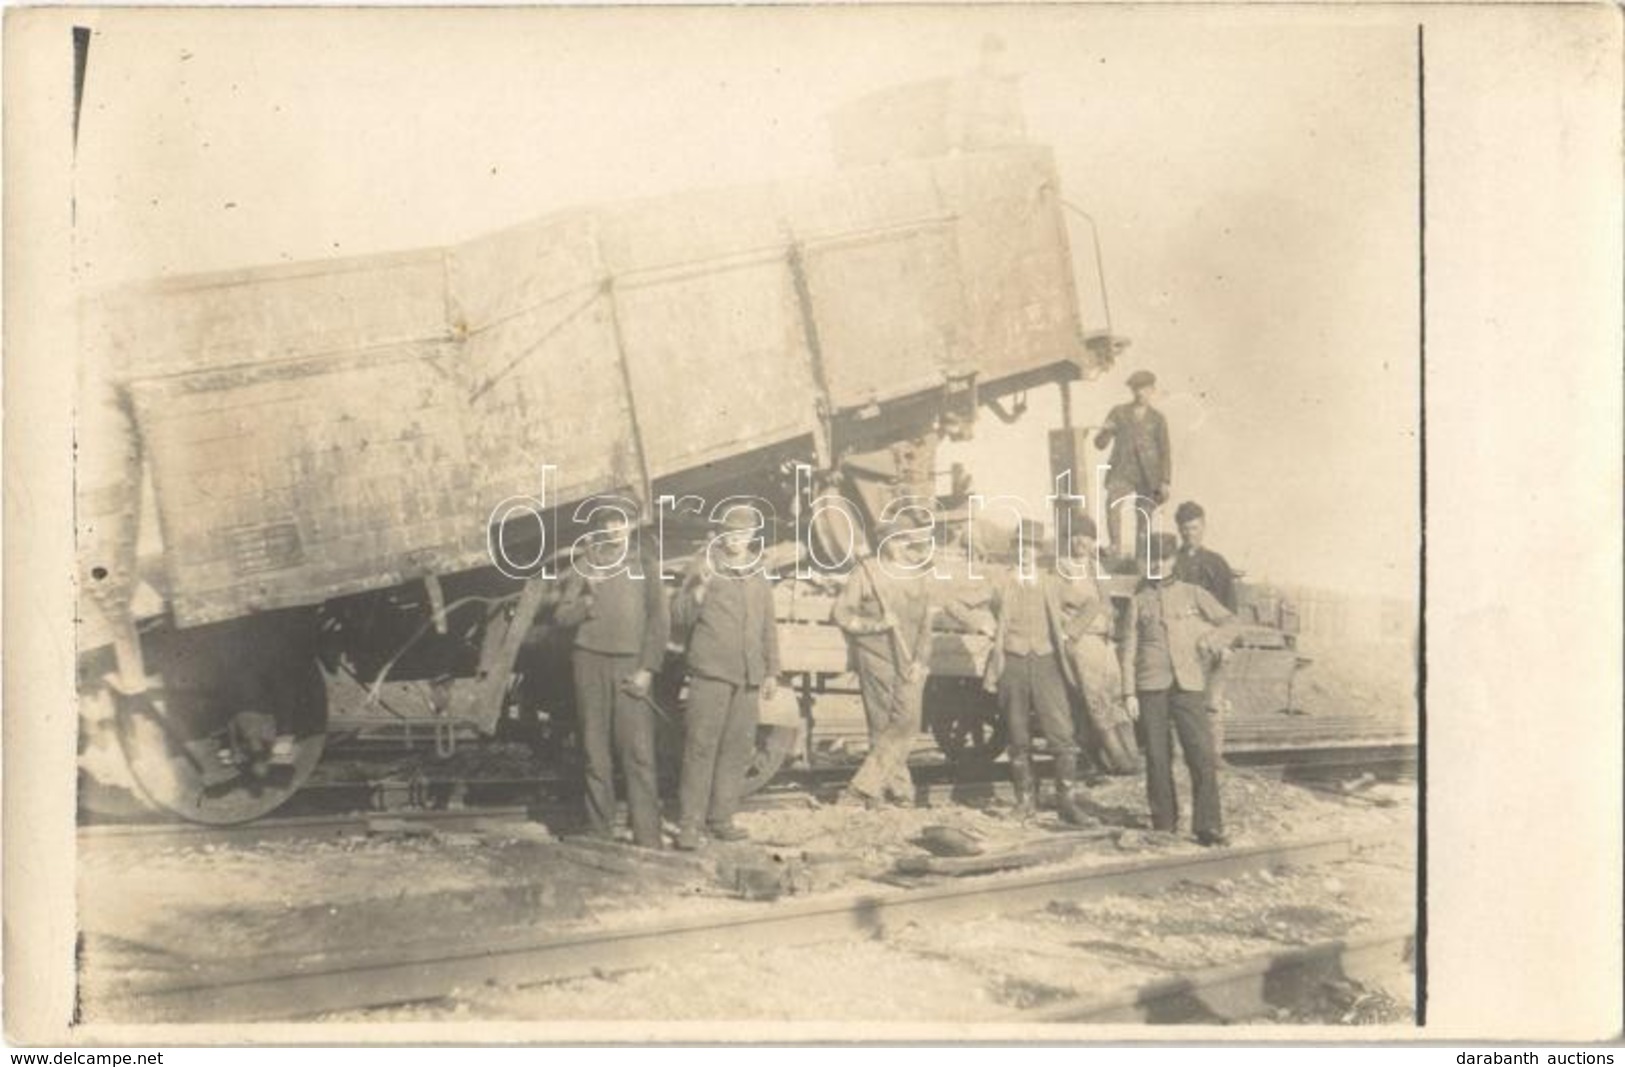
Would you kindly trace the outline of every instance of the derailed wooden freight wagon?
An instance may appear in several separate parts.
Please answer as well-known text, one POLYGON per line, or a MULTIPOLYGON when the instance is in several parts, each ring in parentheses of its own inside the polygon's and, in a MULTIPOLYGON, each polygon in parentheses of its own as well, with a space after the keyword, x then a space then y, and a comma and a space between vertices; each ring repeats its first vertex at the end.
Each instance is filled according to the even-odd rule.
MULTIPOLYGON (((718 496, 747 492, 798 510, 790 469, 804 463, 828 486, 852 457, 895 452, 968 431, 979 407, 1021 389, 1093 375, 1114 354, 1109 336, 1084 342, 1054 161, 1042 146, 1013 146, 845 171, 819 179, 693 194, 554 215, 452 247, 173 279, 104 295, 85 311, 87 365, 100 369, 81 418, 82 691, 105 712, 139 788, 154 802, 195 820, 236 821, 266 813, 293 793, 318 761, 332 721, 380 713, 433 730, 494 728, 509 698, 526 629, 552 586, 546 577, 511 578, 492 564, 493 543, 514 558, 542 559, 552 547, 491 526, 518 499, 542 503, 534 529, 566 530, 575 503, 593 494, 718 496), (294 750, 269 761, 243 758, 242 738, 274 732, 295 736, 294 750)), ((817 648, 804 665, 788 650, 787 670, 821 670, 817 648)))

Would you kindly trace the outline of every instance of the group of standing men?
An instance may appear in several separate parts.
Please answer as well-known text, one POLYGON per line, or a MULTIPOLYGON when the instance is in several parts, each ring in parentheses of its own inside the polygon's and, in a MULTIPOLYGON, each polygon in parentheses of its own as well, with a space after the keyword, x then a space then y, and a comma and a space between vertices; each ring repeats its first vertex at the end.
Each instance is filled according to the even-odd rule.
MULTIPOLYGON (((1193 833, 1203 845, 1226 843, 1218 791, 1217 688, 1209 683, 1236 634, 1234 576, 1223 557, 1204 547, 1205 513, 1194 501, 1181 504, 1174 515, 1181 535, 1150 534, 1150 514, 1170 497, 1171 451, 1166 420, 1152 405, 1156 378, 1143 370, 1128 379, 1135 401, 1114 408, 1097 436, 1097 447, 1113 446, 1107 491, 1111 555, 1122 556, 1121 514, 1137 510, 1146 531, 1135 572, 1146 576, 1121 610, 1108 592, 1093 519, 1080 509, 1061 518, 1068 551, 1066 569, 1051 556, 1024 568, 1018 553, 1036 547, 1025 529, 1012 540, 1017 565, 944 606, 949 617, 992 638, 983 683, 996 697, 1008 734, 1010 770, 1018 816, 1032 813, 1037 793, 1032 761, 1035 723, 1053 759, 1056 807, 1067 822, 1087 823, 1077 792, 1081 755, 1109 774, 1145 773, 1153 830, 1174 833, 1180 821, 1172 771, 1172 738, 1177 733, 1193 783, 1193 833)), ((928 582, 864 562, 851 576, 834 610, 834 620, 852 640, 871 734, 871 752, 843 795, 844 803, 873 807, 913 796, 905 759, 919 725, 930 633, 928 582)), ((883 552, 906 552, 908 543, 895 527, 881 530, 883 552)), ((906 567, 910 561, 893 557, 886 562, 906 567)))
MULTIPOLYGON (((1200 505, 1187 501, 1175 511, 1180 537, 1152 533, 1140 540, 1139 587, 1122 608, 1113 602, 1097 559, 1095 523, 1081 510, 1063 517, 1069 567, 1041 558, 1035 568, 1017 565, 943 607, 948 615, 992 638, 983 685, 995 694, 1007 728, 1017 816, 1030 815, 1036 800, 1032 755, 1035 722, 1053 759, 1057 810, 1069 823, 1089 822, 1079 803, 1080 723, 1092 761, 1107 773, 1134 774, 1144 770, 1153 830, 1175 833, 1180 819, 1172 772, 1172 737, 1177 733, 1192 780, 1193 833, 1203 845, 1226 843, 1219 799, 1215 717, 1219 701, 1209 683, 1235 633, 1233 574, 1223 558, 1202 546, 1205 518, 1200 505)), ((722 531, 686 571, 669 611, 655 561, 566 580, 554 621, 576 629, 572 662, 587 766, 586 804, 589 832, 608 836, 615 816, 614 757, 620 755, 636 844, 662 848, 654 747, 658 714, 650 689, 676 628, 683 632, 689 680, 679 798, 678 849, 698 849, 706 836, 727 842, 748 836, 733 820, 754 748, 759 701, 774 696, 780 667, 772 591, 751 553, 756 518, 737 509, 724 516, 722 531)), ((834 604, 833 619, 849 640, 869 727, 870 750, 838 802, 866 807, 911 803, 915 792, 906 761, 920 726, 932 639, 933 587, 918 555, 921 539, 900 536, 908 525, 894 522, 877 532, 882 558, 861 557, 834 604)), ((1166 420, 1151 404, 1156 379, 1142 370, 1128 380, 1136 399, 1113 409, 1096 445, 1114 444, 1107 484, 1112 555, 1123 554, 1118 514, 1135 507, 1149 528, 1149 514, 1168 500, 1171 460, 1166 420)), ((613 511, 592 548, 607 561, 625 557, 633 529, 613 511)))
POLYGON ((625 779, 634 843, 647 848, 663 848, 655 753, 657 707, 650 691, 675 627, 685 633, 689 680, 679 792, 680 822, 676 848, 697 850, 706 836, 727 842, 748 836, 733 820, 755 743, 759 699, 773 697, 780 671, 772 590, 749 550, 757 526, 747 512, 731 511, 711 548, 694 559, 669 609, 656 560, 646 552, 636 567, 611 565, 625 560, 634 529, 623 513, 608 510, 590 550, 604 568, 602 576, 572 570, 554 613, 555 624, 576 628, 572 655, 578 714, 586 758, 586 811, 589 833, 610 837, 615 819, 614 765, 617 753, 625 779))

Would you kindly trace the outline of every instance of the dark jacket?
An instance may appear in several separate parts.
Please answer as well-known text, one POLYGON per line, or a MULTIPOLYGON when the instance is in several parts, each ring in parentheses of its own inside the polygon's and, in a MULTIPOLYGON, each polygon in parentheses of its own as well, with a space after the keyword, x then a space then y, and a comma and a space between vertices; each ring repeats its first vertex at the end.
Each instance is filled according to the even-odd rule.
POLYGON ((779 674, 779 652, 772 587, 760 572, 737 575, 708 569, 703 553, 688 569, 672 611, 678 627, 689 630, 687 661, 691 673, 736 685, 759 686, 767 678, 779 674))
POLYGON ((670 616, 656 561, 646 555, 641 562, 641 579, 622 572, 608 578, 589 578, 572 569, 564 580, 561 598, 553 618, 558 625, 577 627, 574 647, 604 654, 637 656, 637 668, 658 671, 662 664, 670 631, 670 616))
POLYGON ((1227 609, 1232 612, 1237 611, 1237 605, 1233 572, 1223 556, 1204 547, 1191 554, 1181 550, 1177 558, 1174 569, 1174 577, 1181 581, 1196 585, 1205 589, 1227 609))
POLYGON ((1133 486, 1140 495, 1154 496, 1160 487, 1171 483, 1171 446, 1166 418, 1154 408, 1147 408, 1142 418, 1134 418, 1132 402, 1115 406, 1108 415, 1104 427, 1095 435, 1094 446, 1101 449, 1112 443, 1108 483, 1133 486))

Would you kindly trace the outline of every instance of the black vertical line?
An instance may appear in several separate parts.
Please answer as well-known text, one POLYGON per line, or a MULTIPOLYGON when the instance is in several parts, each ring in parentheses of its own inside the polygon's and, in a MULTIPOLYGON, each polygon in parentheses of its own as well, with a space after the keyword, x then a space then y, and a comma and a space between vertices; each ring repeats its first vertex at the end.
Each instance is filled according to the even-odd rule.
POLYGON ((1418 127, 1418 177, 1419 353, 1418 374, 1419 396, 1419 579, 1416 695, 1418 712, 1417 913, 1415 942, 1416 1024, 1425 1027, 1427 1014, 1428 865, 1427 802, 1428 735, 1427 726, 1427 491, 1426 362, 1427 332, 1425 48, 1425 26, 1418 23, 1416 38, 1418 127))
MULTIPOLYGON (((84 360, 82 296, 78 293, 77 198, 77 146, 91 32, 88 27, 75 26, 70 29, 73 55, 73 107, 71 121, 69 192, 70 224, 68 239, 70 284, 75 296, 72 342, 75 361, 84 360)), ((77 561, 83 560, 80 509, 78 418, 79 394, 75 389, 69 408, 70 515, 75 562, 72 642, 75 663, 79 662, 83 632, 84 571, 77 561)), ((76 931, 74 1000, 71 1019, 75 1025, 83 1019, 83 965, 84 935, 81 929, 76 931)), ((84 815, 83 785, 75 790, 75 821, 82 820, 84 815)))
POLYGON ((91 31, 88 27, 74 26, 71 31, 74 53, 72 137, 73 145, 76 151, 84 87, 88 63, 88 53, 91 37, 91 31))

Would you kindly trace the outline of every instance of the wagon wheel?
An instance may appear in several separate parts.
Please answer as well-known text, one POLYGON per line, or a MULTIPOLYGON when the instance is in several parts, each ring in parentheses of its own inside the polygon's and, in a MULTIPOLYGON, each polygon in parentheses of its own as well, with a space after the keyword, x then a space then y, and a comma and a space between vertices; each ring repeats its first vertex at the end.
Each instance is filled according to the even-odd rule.
POLYGON ((778 772, 794 752, 798 731, 796 727, 772 724, 758 725, 755 750, 744 780, 741 795, 748 796, 765 786, 778 772))
POLYGON ((959 712, 933 716, 931 724, 933 736, 949 762, 958 765, 972 765, 993 762, 1004 752, 1008 742, 1007 731, 1001 718, 976 712, 959 712))
POLYGON ((157 672, 145 693, 113 695, 118 741, 135 784, 151 804, 194 822, 223 825, 249 821, 274 811, 303 785, 319 762, 324 748, 328 706, 325 678, 299 623, 276 620, 264 625, 232 624, 152 635, 147 663, 157 672), (287 758, 273 758, 272 747, 279 733, 294 739, 287 758))
POLYGON ((949 762, 957 766, 991 763, 1005 750, 1008 740, 1006 725, 993 699, 979 688, 975 680, 933 678, 928 681, 925 699, 928 725, 935 741, 949 762))
POLYGON ((233 710, 215 703, 212 694, 197 691, 152 689, 140 695, 115 695, 119 740, 133 778, 146 798, 158 807, 195 822, 223 825, 250 821, 277 809, 305 783, 321 758, 325 743, 325 688, 318 666, 312 661, 295 687, 301 706, 295 708, 294 749, 290 762, 273 764, 267 758, 226 759, 222 754, 232 750, 231 730, 252 731, 268 716, 254 708, 233 710))

